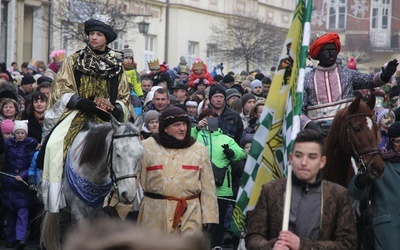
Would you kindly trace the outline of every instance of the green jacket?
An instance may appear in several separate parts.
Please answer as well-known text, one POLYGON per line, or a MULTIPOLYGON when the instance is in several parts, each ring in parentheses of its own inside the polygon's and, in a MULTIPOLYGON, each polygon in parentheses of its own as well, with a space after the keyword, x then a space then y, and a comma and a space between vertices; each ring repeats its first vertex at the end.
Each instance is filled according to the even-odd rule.
POLYGON ((141 87, 141 83, 138 80, 138 74, 135 69, 131 69, 129 70, 125 70, 125 73, 127 77, 127 79, 129 83, 131 90, 135 92, 138 97, 144 96, 143 95, 143 91, 141 87))
POLYGON ((224 148, 221 145, 228 144, 230 149, 232 149, 235 153, 234 157, 230 160, 235 162, 246 158, 246 154, 244 150, 236 143, 234 139, 222 133, 221 128, 216 131, 212 132, 205 130, 198 130, 195 126, 191 130, 191 134, 193 138, 207 147, 209 151, 210 159, 215 165, 219 167, 223 167, 228 166, 228 169, 223 185, 219 187, 216 187, 216 192, 217 196, 226 196, 228 197, 233 196, 232 183, 232 167, 229 160, 228 160, 223 152, 224 148))

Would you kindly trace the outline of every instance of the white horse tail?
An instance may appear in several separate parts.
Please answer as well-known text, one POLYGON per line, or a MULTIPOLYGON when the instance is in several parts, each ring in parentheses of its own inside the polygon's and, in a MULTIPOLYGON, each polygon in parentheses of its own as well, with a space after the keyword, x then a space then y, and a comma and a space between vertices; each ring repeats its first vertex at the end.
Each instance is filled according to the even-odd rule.
POLYGON ((42 223, 41 232, 40 242, 45 248, 46 249, 57 250, 61 250, 60 235, 59 222, 58 224, 59 219, 59 215, 60 214, 56 213, 45 212, 45 215, 42 223))

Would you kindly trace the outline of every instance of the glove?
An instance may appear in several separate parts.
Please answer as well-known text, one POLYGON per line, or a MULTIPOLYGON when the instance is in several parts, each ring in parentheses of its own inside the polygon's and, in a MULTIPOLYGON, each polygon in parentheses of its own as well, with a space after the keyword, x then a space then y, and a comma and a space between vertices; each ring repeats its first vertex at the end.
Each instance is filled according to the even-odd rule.
POLYGON ((235 152, 231 149, 230 149, 228 144, 224 144, 223 146, 222 144, 222 148, 224 148, 223 153, 227 156, 225 157, 229 160, 233 158, 235 154, 235 152))
POLYGON ((305 129, 311 129, 316 131, 320 133, 321 133, 322 136, 326 137, 327 135, 327 133, 322 130, 321 125, 326 123, 326 121, 320 121, 316 122, 310 121, 305 127, 305 129))
POLYGON ((112 114, 114 118, 118 120, 121 116, 122 114, 122 112, 120 108, 115 107, 113 110, 108 110, 108 112, 112 114))
POLYGON ((110 121, 111 119, 111 115, 110 113, 97 108, 94 108, 96 109, 92 112, 95 114, 102 120, 106 122, 110 121))
POLYGON ((31 191, 35 191, 36 189, 35 185, 33 184, 29 184, 28 189, 31 191))
POLYGON ((398 59, 393 59, 393 60, 388 62, 386 67, 382 67, 381 70, 382 70, 381 77, 384 82, 388 82, 392 76, 396 71, 399 64, 397 60, 398 59))
POLYGON ((96 111, 99 110, 95 107, 97 106, 95 102, 93 100, 85 98, 81 98, 78 102, 77 101, 76 108, 86 113, 96 113, 96 111))
POLYGON ((372 181, 372 179, 368 176, 365 174, 361 174, 357 176, 355 180, 355 186, 360 190, 364 189, 367 185, 371 185, 372 181))

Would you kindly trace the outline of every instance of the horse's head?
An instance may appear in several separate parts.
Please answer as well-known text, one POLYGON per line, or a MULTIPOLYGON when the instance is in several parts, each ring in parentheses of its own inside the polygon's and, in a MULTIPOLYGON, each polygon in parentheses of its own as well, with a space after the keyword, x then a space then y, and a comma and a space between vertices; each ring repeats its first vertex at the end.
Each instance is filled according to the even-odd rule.
POLYGON ((374 122, 373 111, 372 111, 375 105, 375 97, 373 94, 367 102, 361 100, 361 95, 359 95, 347 109, 347 114, 344 116, 345 120, 344 124, 346 133, 347 149, 357 163, 359 170, 363 171, 372 178, 378 178, 382 176, 384 169, 384 163, 381 156, 380 151, 377 147, 379 143, 378 131, 379 131, 378 125, 374 122))
POLYGON ((120 124, 114 119, 111 120, 113 133, 112 133, 109 157, 110 175, 116 187, 117 185, 119 201, 125 204, 132 203, 135 198, 138 185, 138 178, 137 174, 140 167, 140 161, 144 151, 139 134, 143 120, 142 116, 139 116, 134 124, 130 123, 126 123, 120 124))

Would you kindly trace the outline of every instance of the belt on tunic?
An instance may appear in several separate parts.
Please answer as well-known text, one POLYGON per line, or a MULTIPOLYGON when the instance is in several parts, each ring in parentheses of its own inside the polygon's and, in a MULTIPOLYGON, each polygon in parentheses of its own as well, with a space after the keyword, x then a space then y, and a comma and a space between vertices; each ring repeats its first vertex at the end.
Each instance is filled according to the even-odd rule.
POLYGON ((173 223, 172 227, 175 228, 178 224, 180 220, 181 217, 183 216, 187 209, 187 200, 190 200, 198 198, 201 195, 197 194, 197 195, 180 198, 153 193, 148 192, 144 192, 144 195, 150 198, 155 199, 165 199, 178 201, 177 205, 175 210, 173 223))

